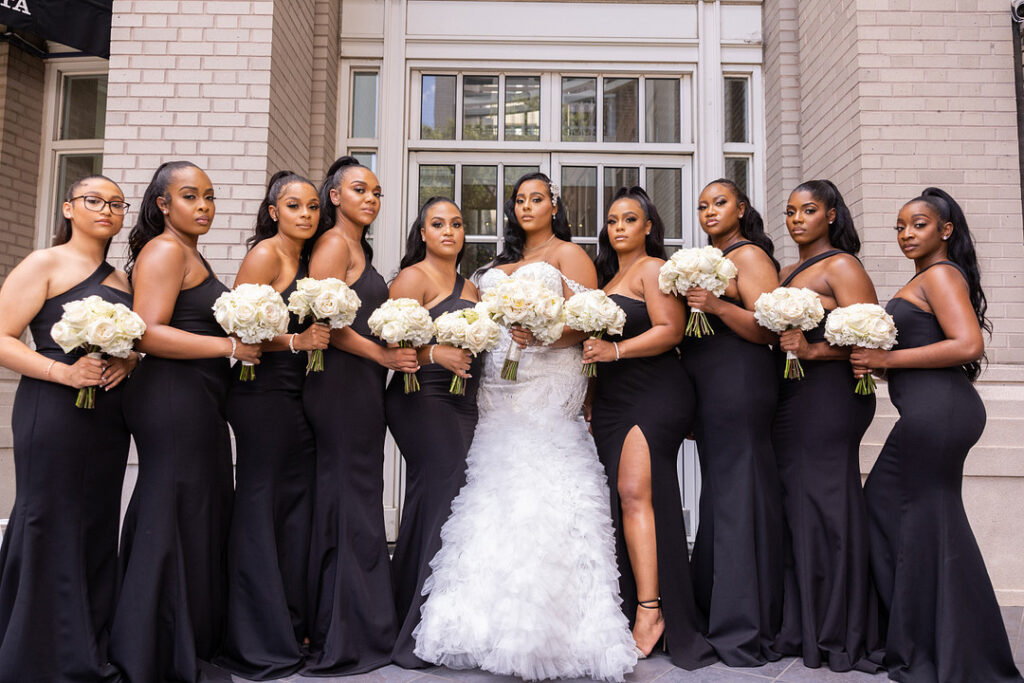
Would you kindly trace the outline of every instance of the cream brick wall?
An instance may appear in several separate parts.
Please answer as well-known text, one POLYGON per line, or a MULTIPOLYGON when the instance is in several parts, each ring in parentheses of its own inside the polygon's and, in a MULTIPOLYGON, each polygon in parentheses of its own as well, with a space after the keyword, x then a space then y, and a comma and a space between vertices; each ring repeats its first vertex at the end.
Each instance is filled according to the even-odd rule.
POLYGON ((310 159, 312 91, 314 62, 313 47, 310 38, 314 32, 315 0, 288 0, 286 7, 279 2, 273 18, 273 43, 270 80, 270 105, 267 167, 268 175, 283 169, 292 170, 302 175, 308 175, 310 159))
POLYGON ((340 1, 315 2, 313 37, 313 84, 310 114, 310 177, 316 182, 321 178, 336 156, 339 61, 340 1))

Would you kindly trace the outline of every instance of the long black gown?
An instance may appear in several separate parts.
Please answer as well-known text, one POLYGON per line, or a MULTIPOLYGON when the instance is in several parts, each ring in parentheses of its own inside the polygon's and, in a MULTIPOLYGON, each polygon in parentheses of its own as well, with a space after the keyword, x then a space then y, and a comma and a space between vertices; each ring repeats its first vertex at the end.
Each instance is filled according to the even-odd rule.
MULTIPOLYGON (((622 446, 630 430, 636 425, 640 428, 650 450, 652 492, 657 550, 658 577, 667 644, 672 661, 677 666, 690 670, 712 664, 717 658, 702 634, 705 623, 695 604, 677 471, 678 452, 683 439, 692 427, 696 400, 692 384, 673 350, 655 356, 629 359, 599 365, 592 405, 592 428, 599 456, 607 473, 611 498, 611 512, 616 534, 616 552, 623 611, 633 625, 639 597, 652 600, 656 595, 638 596, 622 523, 622 515, 617 484, 622 446)), ((608 341, 621 341, 647 332, 652 326, 644 301, 613 293, 611 297, 627 314, 622 336, 609 336, 608 341)))
MULTIPOLYGON (((406 462, 406 483, 401 522, 391 566, 398 623, 398 636, 392 652, 392 662, 407 669, 432 666, 414 655, 415 641, 412 634, 420 619, 420 608, 426 598, 421 594, 424 582, 431 572, 429 563, 441 546, 440 532, 451 511, 451 503, 465 482, 466 458, 477 421, 476 392, 482 367, 482 357, 473 358, 470 371, 472 378, 465 381, 465 396, 450 394, 451 371, 438 364, 423 365, 418 373, 421 390, 405 395, 402 374, 395 374, 386 391, 385 403, 388 426, 406 462)), ((434 319, 445 313, 475 306, 472 302, 460 298, 465 282, 463 276, 458 275, 452 294, 429 310, 434 319)))
MULTIPOLYGON (((700 518, 691 560, 697 605, 708 618, 707 637, 719 658, 728 666, 753 667, 780 658, 770 647, 780 625, 783 584, 783 525, 780 486, 771 434, 778 395, 779 374, 770 347, 745 341, 716 316, 706 316, 716 334, 699 338, 685 337, 681 345, 682 362, 696 389, 697 413, 694 429, 701 471, 700 518)), ((743 241, 730 246, 723 253, 752 242, 743 241)), ((722 298, 741 307, 743 303, 726 297, 722 298)))
MULTIPOLYGON (((989 683, 1020 681, 992 585, 963 506, 961 491, 964 460, 983 432, 986 416, 982 401, 961 367, 889 370, 889 394, 900 415, 866 481, 865 492, 869 511, 873 573, 880 593, 887 623, 885 665, 892 680, 914 683, 989 683)), ((900 298, 892 298, 885 309, 893 316, 899 333, 896 349, 914 348, 938 342, 946 338, 935 316, 900 298)))
MULTIPOLYGON (((371 360, 330 347, 324 353, 324 371, 308 374, 302 400, 316 440, 316 484, 310 559, 309 595, 311 600, 310 653, 303 674, 318 676, 361 673, 389 664, 397 627, 383 514, 383 451, 386 427, 384 408, 385 368, 371 360)), ((359 295, 362 304, 351 327, 356 332, 380 344, 370 333, 367 321, 371 313, 389 297, 386 282, 368 262, 359 278, 350 286, 359 295)))
MULTIPOLYGON (((805 665, 814 669, 825 663, 834 671, 878 671, 881 660, 875 629, 869 627, 871 616, 868 522, 859 469, 859 444, 872 420, 875 408, 875 394, 864 396, 855 394, 856 381, 848 360, 803 361, 804 379, 781 381, 773 438, 782 487, 787 534, 786 571, 782 627, 774 646, 780 654, 802 656, 805 665)), ((781 283, 785 286, 808 267, 845 251, 831 250, 807 259, 781 283)), ((809 344, 824 342, 825 318, 818 327, 804 334, 809 344)), ((782 373, 786 353, 779 352, 777 372, 782 373)))
MULTIPOLYGON (((231 447, 225 411, 231 368, 227 358, 178 360, 146 354, 125 391, 125 415, 138 449, 139 475, 123 524, 120 562, 122 581, 111 637, 111 659, 132 683, 189 682, 198 680, 198 660, 210 660, 223 638, 227 597, 226 550, 232 503, 231 447)), ((179 292, 169 325, 194 334, 222 337, 226 335, 214 318, 212 304, 227 288, 210 271, 203 283, 179 292)))
MULTIPOLYGON (((311 428, 304 413, 302 400, 307 354, 284 350, 263 353, 253 381, 236 380, 241 364, 236 365, 235 380, 226 406, 236 442, 236 487, 227 558, 228 569, 227 636, 215 664, 251 680, 281 679, 297 671, 304 661, 299 645, 307 636, 308 617, 307 573, 315 476, 315 444, 311 428)), ((305 276, 302 266, 282 295, 286 302, 298 280, 305 276)), ((299 333, 302 328, 292 313, 287 333, 299 333)))
MULTIPOLYGON (((122 413, 123 382, 109 392, 97 387, 95 409, 75 408, 77 389, 24 376, 17 387, 12 414, 16 497, 0 552, 0 680, 4 683, 120 680, 115 668, 108 663, 107 645, 117 583, 117 539, 122 485, 129 448, 129 435, 122 413)), ((115 303, 131 304, 131 294, 101 284, 115 269, 105 261, 89 277, 65 292, 46 300, 29 327, 38 352, 59 363, 72 364, 81 353, 65 354, 52 339, 49 329, 61 318, 63 304, 94 295, 115 303)))

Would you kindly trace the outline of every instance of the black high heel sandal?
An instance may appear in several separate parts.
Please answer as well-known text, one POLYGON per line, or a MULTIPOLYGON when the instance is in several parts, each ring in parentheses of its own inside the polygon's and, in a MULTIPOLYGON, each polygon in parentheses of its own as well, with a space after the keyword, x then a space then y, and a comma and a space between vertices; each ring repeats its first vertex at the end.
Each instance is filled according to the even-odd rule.
MULTIPOLYGON (((642 600, 637 602, 638 606, 645 609, 654 610, 662 608, 662 601, 660 597, 649 600, 642 600)), ((644 659, 648 657, 634 642, 634 649, 637 655, 638 659, 644 659)), ((659 639, 663 653, 667 648, 665 633, 659 639)), ((654 648, 658 648, 658 643, 656 643, 654 648)))

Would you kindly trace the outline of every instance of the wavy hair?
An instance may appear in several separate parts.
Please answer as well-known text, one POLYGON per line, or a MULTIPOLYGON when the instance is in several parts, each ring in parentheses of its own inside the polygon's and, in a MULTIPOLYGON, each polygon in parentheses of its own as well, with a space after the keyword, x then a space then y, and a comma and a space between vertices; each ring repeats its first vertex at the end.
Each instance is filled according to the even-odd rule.
MULTIPOLYGON (((440 203, 448 203, 455 207, 461 214, 461 210, 453 200, 447 197, 439 196, 431 196, 422 206, 410 229, 407 239, 405 253, 400 263, 400 270, 408 267, 425 259, 427 250, 425 242, 420 231, 424 228, 429 210, 433 206, 440 203)), ((456 268, 460 263, 466 248, 465 238, 463 245, 456 257, 456 268)))
MULTIPOLYGON (((319 227, 313 237, 307 242, 310 250, 320 236, 332 228, 336 224, 338 207, 331 202, 330 191, 339 188, 342 180, 349 169, 355 167, 371 170, 352 156, 346 155, 335 160, 329 168, 319 189, 321 207, 319 227)), ((373 262, 373 250, 367 238, 368 226, 364 226, 360 239, 360 243, 368 264, 373 262)))
MULTIPOLYGON (((51 246, 56 246, 64 244, 70 241, 72 234, 72 224, 70 219, 62 215, 57 227, 51 246)), ((103 180, 111 183, 116 186, 120 191, 120 186, 110 178, 101 174, 90 174, 77 179, 69 187, 65 195, 64 202, 70 202, 77 192, 82 184, 90 180, 103 180)), ((108 238, 104 251, 104 259, 109 249, 111 240, 108 238)))
POLYGON ((815 200, 824 204, 827 210, 835 210, 835 219, 829 224, 828 233, 829 242, 833 247, 855 255, 860 251, 861 243, 855 227, 851 213, 837 187, 830 180, 824 179, 805 181, 794 189, 793 193, 804 191, 808 192, 815 200))
MULTIPOLYGON (((266 194, 258 209, 253 233, 246 241, 246 246, 249 251, 263 240, 273 237, 278 233, 278 223, 270 216, 269 207, 277 205, 281 192, 288 186, 297 183, 308 185, 316 192, 317 188, 310 180, 289 170, 282 170, 272 175, 268 183, 266 194)), ((312 248, 312 239, 307 239, 303 245, 300 254, 300 263, 308 263, 312 248)))
MULTIPOLYGON (((521 227, 515 215, 515 200, 522 183, 532 180, 540 180, 546 184, 550 196, 552 196, 550 179, 545 173, 533 172, 521 176, 513 186, 509 197, 504 204, 503 210, 505 221, 502 252, 488 265, 480 271, 502 264, 515 263, 522 259, 525 246, 526 236, 525 230, 521 227)), ((571 242, 571 234, 568 223, 566 207, 561 197, 552 197, 557 211, 552 218, 552 231, 556 238, 567 242, 571 242)))
MULTIPOLYGON (((774 244, 770 237, 765 233, 763 220, 760 214, 752 205, 748 196, 731 180, 724 178, 719 178, 706 184, 704 189, 713 184, 719 184, 728 187, 735 197, 738 203, 742 203, 746 206, 743 215, 739 220, 740 231, 743 238, 752 242, 763 249, 771 259, 777 271, 781 268, 774 256, 774 244)), ((710 235, 707 244, 711 244, 710 235)))
POLYGON ((185 168, 200 168, 191 161, 179 160, 162 163, 156 170, 144 193, 140 206, 137 221, 130 231, 128 239, 128 256, 125 271, 130 281, 137 256, 146 244, 164 231, 165 222, 163 213, 157 204, 157 199, 163 197, 167 202, 170 198, 167 189, 176 172, 185 168))
MULTIPOLYGON (((613 196, 608 209, 617 201, 624 198, 636 201, 640 206, 644 214, 645 220, 649 220, 651 224, 650 232, 645 236, 645 250, 648 255, 662 259, 667 259, 664 243, 664 224, 655 205, 644 189, 638 186, 620 187, 613 196)), ((613 278, 619 269, 618 256, 610 244, 607 221, 598 235, 599 250, 595 262, 599 287, 602 287, 613 278)))

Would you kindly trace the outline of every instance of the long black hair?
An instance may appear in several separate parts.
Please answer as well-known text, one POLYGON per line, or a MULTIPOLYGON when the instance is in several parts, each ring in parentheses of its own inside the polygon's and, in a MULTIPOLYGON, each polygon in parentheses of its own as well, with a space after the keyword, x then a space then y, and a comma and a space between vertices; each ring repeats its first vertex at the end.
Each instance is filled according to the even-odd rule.
MULTIPOLYGON (((276 206, 282 191, 288 186, 295 183, 305 184, 317 191, 316 186, 308 179, 289 170, 282 170, 272 175, 268 183, 266 194, 258 209, 253 233, 246 241, 246 246, 249 251, 258 243, 274 236, 278 233, 278 223, 271 216, 269 210, 270 206, 276 206)), ((312 248, 313 239, 307 239, 300 253, 300 263, 308 263, 312 248)))
MULTIPOLYGON (((114 185, 120 190, 120 186, 114 181, 108 177, 100 174, 92 174, 76 179, 69 187, 65 195, 64 202, 70 202, 75 196, 82 184, 90 180, 103 180, 109 182, 114 185)), ((72 224, 70 219, 62 215, 57 227, 51 246, 56 246, 64 244, 70 241, 72 234, 72 224)), ((108 238, 104 251, 104 259, 109 249, 111 240, 108 238)))
POLYGON ((855 255, 860 251, 861 243, 855 227, 851 213, 837 187, 830 180, 824 179, 804 181, 794 189, 793 193, 804 191, 810 193, 814 200, 823 203, 827 210, 835 210, 835 219, 829 224, 828 233, 829 242, 833 247, 855 255))
MULTIPOLYGON (((724 185, 730 189, 736 198, 737 203, 743 203, 745 207, 743 214, 739 220, 740 231, 743 238, 752 242, 763 249, 771 259, 777 271, 781 268, 774 256, 774 244, 770 237, 765 233, 763 220, 760 214, 753 206, 748 196, 731 180, 724 178, 719 178, 708 183, 704 189, 714 184, 724 185)), ((710 235, 707 244, 711 244, 710 235)))
POLYGON ((128 258, 125 271, 130 281, 136 259, 144 246, 150 241, 164 231, 165 223, 164 216, 156 200, 161 197, 169 199, 167 188, 176 172, 185 168, 199 168, 193 162, 182 160, 165 162, 158 167, 144 193, 139 209, 137 221, 131 230, 128 239, 128 258))
MULTIPOLYGON (((644 220, 651 222, 651 227, 645 238, 645 250, 648 255, 662 259, 667 259, 664 243, 664 224, 656 207, 644 189, 638 186, 620 187, 615 193, 607 210, 618 200, 625 198, 634 200, 639 204, 644 214, 644 220)), ((599 250, 595 263, 599 286, 603 286, 613 278, 619 269, 618 256, 610 244, 607 221, 598 235, 599 250)))
POLYGON ((561 197, 556 197, 552 195, 550 178, 546 174, 538 172, 532 172, 522 176, 517 180, 512 189, 509 197, 504 204, 504 210, 505 224, 503 236, 503 251, 486 268, 498 265, 517 262, 522 259, 525 246, 526 234, 516 218, 515 213, 515 202, 520 186, 525 182, 532 180, 542 180, 547 186, 549 194, 552 198, 556 211, 552 218, 552 231, 556 238, 567 242, 571 241, 571 233, 568 222, 566 207, 561 197))
MULTIPOLYGON (((969 289, 969 297, 981 329, 991 334, 993 326, 986 316, 987 300, 981 285, 981 274, 977 258, 974 239, 970 232, 966 218, 960 205, 946 192, 936 187, 928 187, 917 197, 906 203, 925 202, 934 209, 938 216, 940 229, 942 223, 950 222, 954 227, 946 243, 948 259, 959 266, 965 275, 969 289)), ((983 362, 986 358, 984 353, 981 359, 963 365, 970 380, 974 381, 981 372, 983 362)))
MULTIPOLYGON (((425 225, 428 212, 431 207, 440 203, 449 203, 462 213, 458 206, 452 199, 441 196, 432 196, 424 203, 410 229, 407 239, 405 253, 400 262, 399 268, 403 269, 424 260, 426 256, 426 244, 420 232, 425 225)), ((456 268, 460 263, 466 248, 465 239, 463 245, 456 257, 456 268)))
MULTIPOLYGON (((318 238, 335 225, 338 207, 333 204, 330 195, 331 190, 339 188, 342 180, 348 169, 352 167, 364 168, 373 171, 351 156, 347 155, 335 160, 329 168, 319 189, 319 194, 321 206, 320 219, 318 230, 308 242, 310 250, 318 238)), ((360 241, 367 263, 371 263, 373 258, 373 250, 366 236, 369 226, 364 226, 360 241)))

